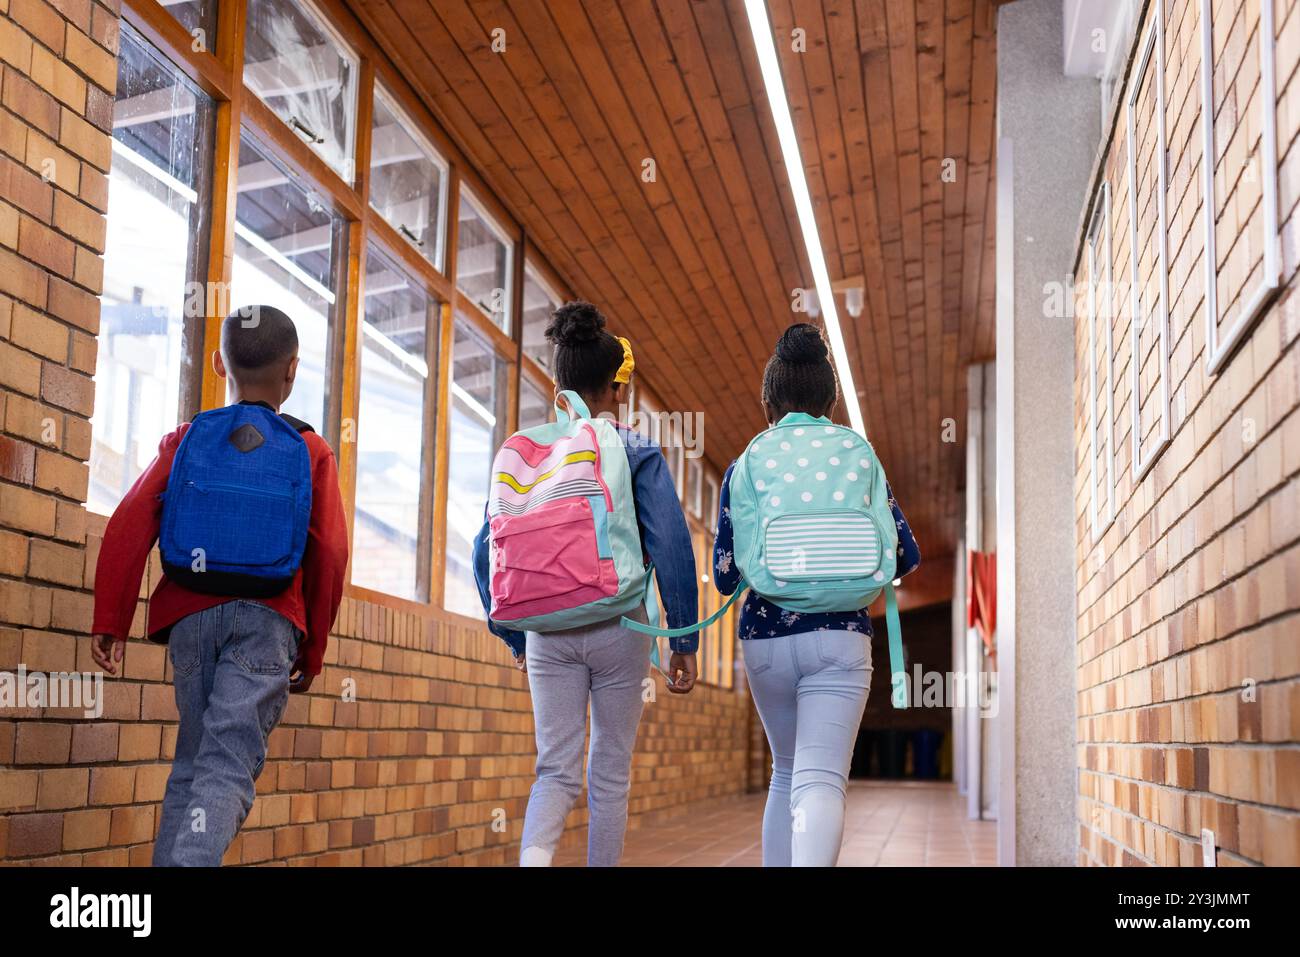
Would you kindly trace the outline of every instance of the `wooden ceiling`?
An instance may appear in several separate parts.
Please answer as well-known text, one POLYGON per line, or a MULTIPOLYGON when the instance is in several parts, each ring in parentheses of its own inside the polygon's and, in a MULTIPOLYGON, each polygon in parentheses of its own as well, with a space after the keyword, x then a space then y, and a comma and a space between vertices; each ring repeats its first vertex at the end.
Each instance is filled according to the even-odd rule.
MULTIPOLYGON (((705 412, 706 455, 723 467, 763 425, 757 397, 763 364, 784 326, 808 317, 791 311, 792 290, 813 285, 742 0, 346 0, 567 283, 607 311, 614 331, 632 338, 641 370, 671 409, 705 412), (500 29, 507 49, 493 52, 493 31, 500 29)), ((993 250, 994 20, 991 0, 767 0, 832 280, 864 276, 867 306, 856 320, 839 304, 869 432, 925 555, 937 558, 954 552, 963 507, 965 366, 993 354, 993 250), (956 442, 942 441, 947 418, 956 420, 956 442), (794 29, 803 29, 804 52, 793 51, 794 29)))

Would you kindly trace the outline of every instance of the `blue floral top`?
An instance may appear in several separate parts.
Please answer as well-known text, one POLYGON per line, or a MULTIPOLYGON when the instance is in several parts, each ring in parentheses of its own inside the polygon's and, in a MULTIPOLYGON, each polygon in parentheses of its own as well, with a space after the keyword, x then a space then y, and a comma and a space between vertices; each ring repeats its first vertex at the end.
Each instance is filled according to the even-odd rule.
MULTIPOLYGON (((872 635, 871 618, 866 608, 848 612, 814 613, 789 611, 774 604, 751 590, 744 600, 739 620, 739 637, 743 640, 777 637, 818 630, 847 630, 872 635)), ((714 583, 723 595, 731 595, 739 585, 741 575, 734 562, 733 528, 731 523, 729 486, 735 464, 734 460, 723 478, 714 551, 714 583)), ((898 532, 898 556, 896 577, 901 577, 913 571, 920 564, 920 551, 910 529, 889 488, 889 502, 898 532)))

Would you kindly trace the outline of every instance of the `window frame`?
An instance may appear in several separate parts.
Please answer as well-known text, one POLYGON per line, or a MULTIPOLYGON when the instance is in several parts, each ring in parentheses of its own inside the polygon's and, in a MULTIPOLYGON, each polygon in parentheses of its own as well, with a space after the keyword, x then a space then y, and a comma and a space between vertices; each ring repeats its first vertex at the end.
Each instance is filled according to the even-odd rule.
MULTIPOLYGON (((1218 305, 1216 237, 1215 154, 1213 31, 1211 0, 1200 0, 1201 61, 1200 80, 1203 160, 1202 167, 1203 189, 1202 215, 1204 238, 1206 342, 1205 355, 1207 376, 1219 373, 1247 337, 1281 288, 1281 256, 1279 236, 1279 165, 1277 161, 1277 129, 1274 8, 1269 0, 1260 3, 1257 28, 1259 53, 1259 87, 1256 93, 1262 115, 1259 151, 1263 227, 1263 255, 1260 281, 1251 292, 1240 291, 1241 312, 1220 338, 1218 305)), ((1237 126, 1249 127, 1249 119, 1241 117, 1237 126)))
MULTIPOLYGON (((383 99, 386 106, 406 132, 440 169, 442 174, 439 186, 439 206, 438 221, 434 229, 436 240, 436 254, 433 260, 419 256, 441 276, 445 276, 448 253, 448 215, 450 194, 451 165, 416 121, 410 116, 398 97, 380 80, 374 83, 370 128, 367 135, 373 137, 373 103, 383 99)), ((367 182, 367 208, 375 227, 382 225, 390 235, 401 239, 403 245, 418 253, 414 242, 386 219, 373 205, 373 198, 369 193, 369 182, 367 182)), ((367 175, 373 171, 373 149, 369 153, 367 175)))
MULTIPOLYGON (((402 272, 404 279, 426 295, 437 316, 427 321, 424 359, 429 373, 424 386, 422 414, 422 428, 425 445, 420 468, 421 476, 416 563, 419 585, 417 592, 422 598, 408 599, 353 582, 353 566, 349 563, 348 582, 355 588, 388 598, 427 604, 440 584, 436 578, 434 552, 434 516, 437 505, 437 461, 443 457, 443 441, 439 431, 441 380, 444 371, 441 359, 443 317, 447 303, 429 283, 411 271, 379 233, 371 233, 361 254, 360 273, 361 306, 358 315, 358 335, 362 334, 360 327, 364 322, 364 293, 366 266, 373 245, 402 272)), ((364 386, 359 343, 356 364, 356 406, 354 420, 358 429, 364 426, 360 413, 361 390, 364 386)), ((354 497, 348 516, 350 538, 354 535, 357 510, 354 497)), ((402 241, 401 247, 410 245, 402 241)))
POLYGON ((1135 486, 1142 481, 1171 440, 1171 407, 1169 389, 1169 365, 1170 361, 1167 218, 1166 198, 1168 174, 1165 104, 1164 1, 1154 0, 1152 21, 1140 48, 1126 105, 1127 163, 1130 220, 1131 306, 1130 329, 1130 358, 1132 385, 1130 422, 1132 449, 1132 479, 1135 486), (1146 458, 1142 458, 1141 373, 1140 332, 1141 298, 1138 239, 1139 219, 1137 204, 1136 110, 1145 75, 1154 61, 1153 92, 1156 99, 1157 138, 1154 153, 1157 170, 1156 196, 1158 215, 1156 226, 1157 256, 1155 266, 1158 273, 1159 305, 1154 317, 1157 323, 1158 407, 1161 421, 1156 443, 1146 458))

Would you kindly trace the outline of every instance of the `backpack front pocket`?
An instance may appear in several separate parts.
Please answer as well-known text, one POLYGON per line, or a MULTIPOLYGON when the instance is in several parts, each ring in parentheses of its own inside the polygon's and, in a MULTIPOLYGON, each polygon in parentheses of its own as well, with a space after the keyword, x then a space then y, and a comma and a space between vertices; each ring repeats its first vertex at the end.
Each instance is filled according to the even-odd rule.
POLYGON ((503 514, 491 519, 492 563, 491 588, 494 618, 505 620, 563 609, 592 599, 586 596, 594 589, 605 592, 595 517, 590 501, 585 498, 570 498, 552 502, 536 510, 517 515, 503 514))
POLYGON ((175 545, 186 555, 193 555, 194 549, 202 548, 205 562, 210 566, 254 568, 270 568, 288 561, 293 551, 296 519, 293 494, 289 491, 244 484, 186 481, 178 491, 175 514, 185 516, 172 530, 175 545))
POLYGON ((764 531, 764 553, 767 573, 779 581, 828 581, 863 578, 872 575, 879 569, 882 559, 881 536, 873 520, 864 513, 851 510, 811 513, 783 515, 773 519, 764 531))

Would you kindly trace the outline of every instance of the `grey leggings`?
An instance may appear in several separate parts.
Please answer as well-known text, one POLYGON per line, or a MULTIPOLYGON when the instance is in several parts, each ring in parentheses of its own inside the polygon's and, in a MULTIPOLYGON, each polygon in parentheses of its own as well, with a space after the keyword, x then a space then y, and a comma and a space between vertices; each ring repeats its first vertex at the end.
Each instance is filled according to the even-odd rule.
POLYGON ((537 751, 537 780, 530 791, 520 850, 544 849, 547 860, 561 838, 566 817, 579 795, 588 703, 591 711, 591 737, 588 764, 588 866, 616 866, 621 857, 625 835, 631 759, 643 705, 643 683, 648 675, 649 637, 623 629, 617 620, 560 632, 527 635, 526 658, 534 714, 537 751))
POLYGON ((842 835, 848 771, 866 701, 872 671, 869 639, 861 633, 845 631, 817 631, 741 642, 749 685, 772 751, 773 767, 763 822, 763 866, 833 866, 837 861, 842 835))

